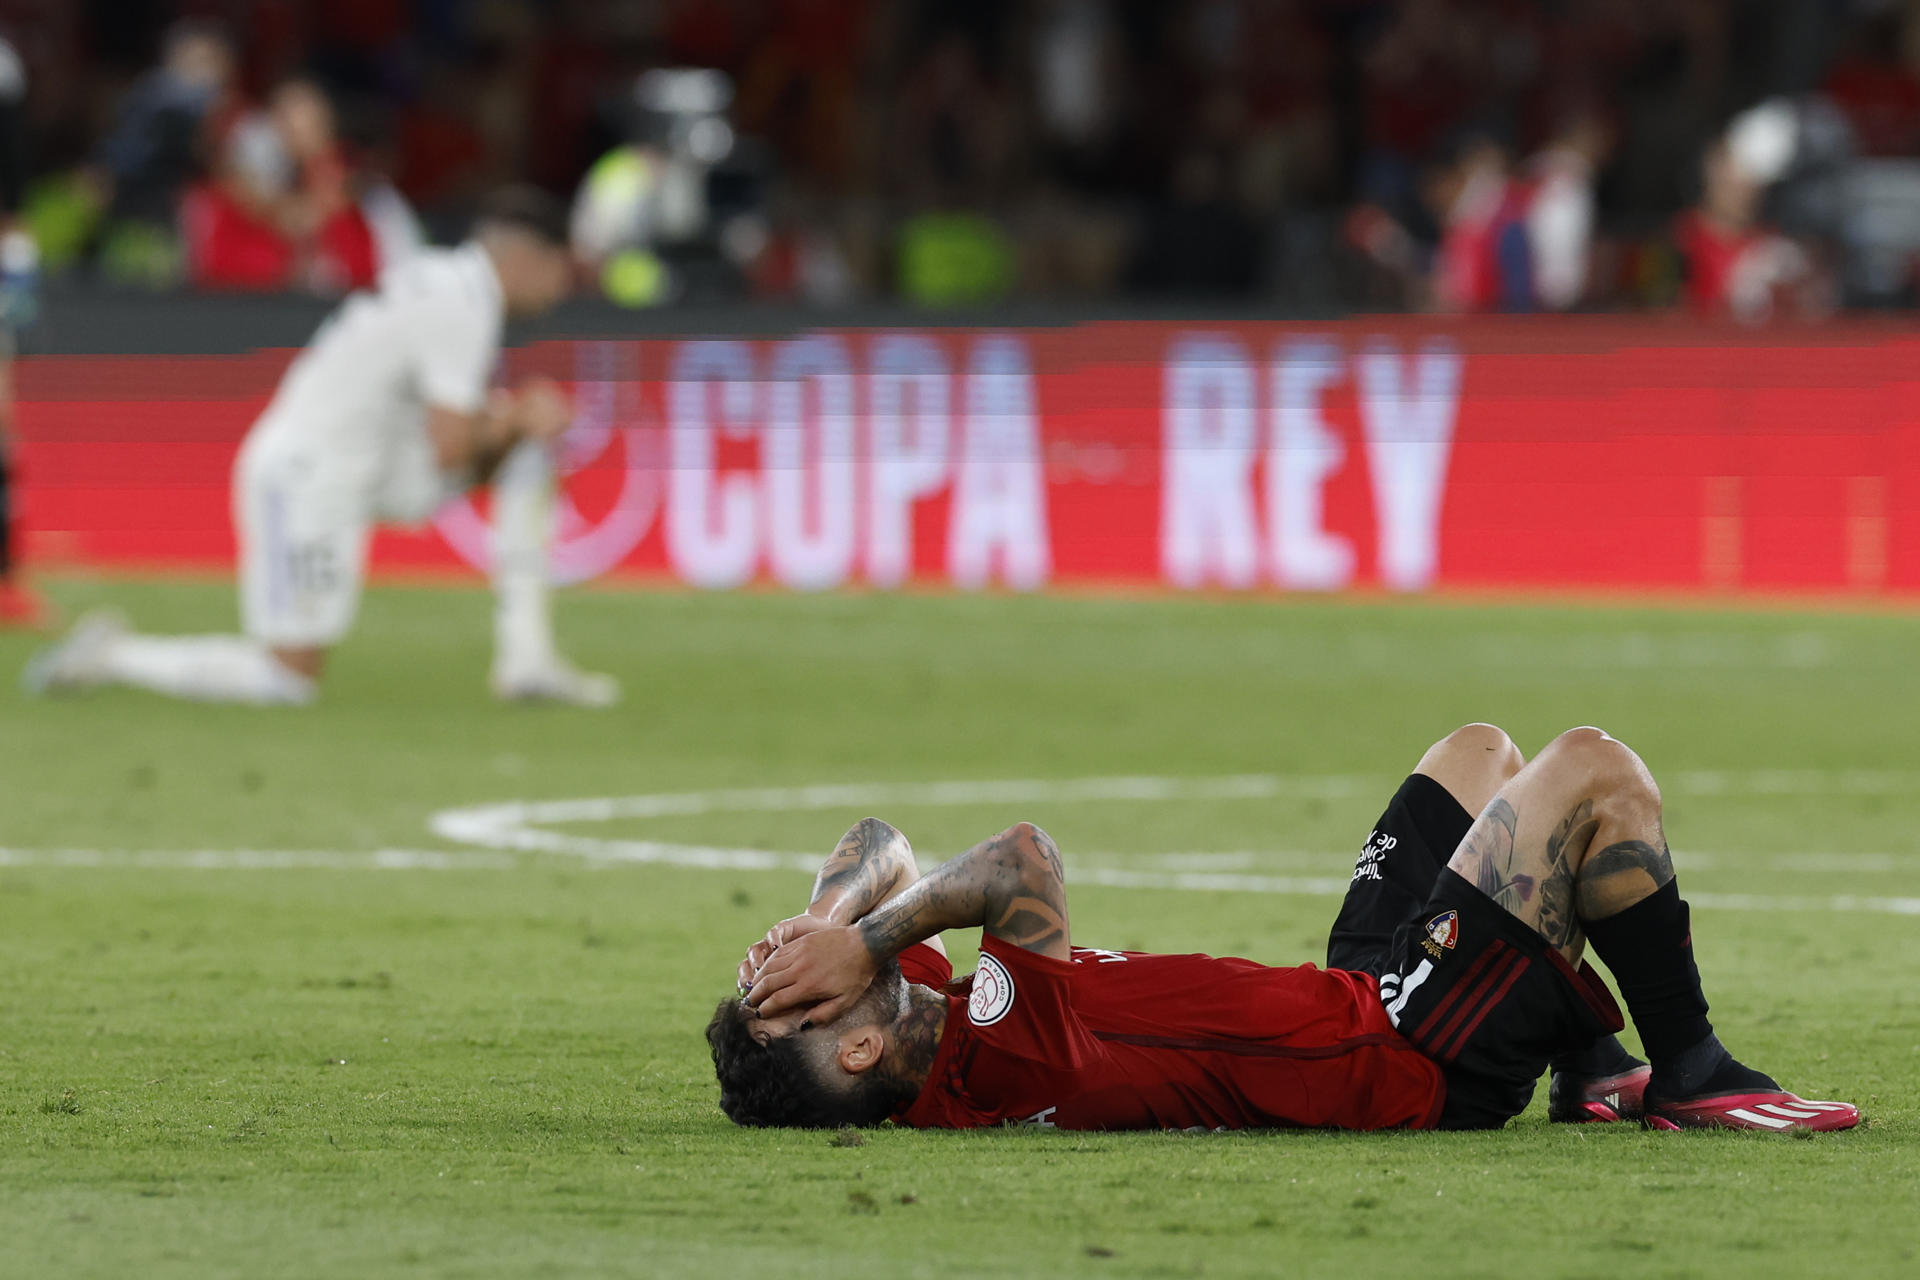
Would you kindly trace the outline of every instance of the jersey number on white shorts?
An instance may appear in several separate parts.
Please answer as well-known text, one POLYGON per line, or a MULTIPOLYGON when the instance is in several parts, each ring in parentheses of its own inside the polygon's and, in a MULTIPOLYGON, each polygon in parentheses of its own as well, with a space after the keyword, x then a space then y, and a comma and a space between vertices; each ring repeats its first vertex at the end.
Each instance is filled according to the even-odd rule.
POLYGON ((297 543, 288 549, 287 557, 289 577, 295 590, 305 593, 321 593, 331 590, 337 584, 339 569, 335 562, 334 546, 326 542, 297 543))

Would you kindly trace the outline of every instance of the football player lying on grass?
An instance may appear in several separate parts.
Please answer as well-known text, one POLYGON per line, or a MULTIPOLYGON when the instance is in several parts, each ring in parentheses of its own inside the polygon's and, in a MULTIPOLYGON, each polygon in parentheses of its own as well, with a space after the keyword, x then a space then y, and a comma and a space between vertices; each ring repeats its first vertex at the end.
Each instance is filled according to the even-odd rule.
POLYGON ((1592 727, 1565 732, 1528 764, 1500 729, 1470 724, 1431 747, 1393 798, 1364 848, 1329 944, 1329 967, 1274 968, 1239 959, 1108 951, 1072 946, 1060 852, 1043 830, 1022 822, 920 878, 907 840, 885 822, 867 818, 848 833, 821 869, 808 913, 777 923, 739 967, 743 998, 722 1001, 707 1029, 725 1113, 741 1125, 821 1127, 893 1121, 915 1127, 969 1127, 1012 1122, 1075 1129, 1295 1126, 1493 1128, 1522 1111, 1551 1063, 1550 1119, 1566 1122, 1638 1120, 1658 1129, 1844 1130, 1860 1121, 1853 1105, 1805 1101, 1731 1056, 1712 1032, 1661 822, 1660 794, 1639 757, 1592 727), (1581 956, 1589 940, 1618 983, 1652 1063, 1631 1057, 1613 1036, 1624 1024, 1609 990, 1581 956), (938 938, 943 929, 983 929, 977 972, 955 983, 938 938))

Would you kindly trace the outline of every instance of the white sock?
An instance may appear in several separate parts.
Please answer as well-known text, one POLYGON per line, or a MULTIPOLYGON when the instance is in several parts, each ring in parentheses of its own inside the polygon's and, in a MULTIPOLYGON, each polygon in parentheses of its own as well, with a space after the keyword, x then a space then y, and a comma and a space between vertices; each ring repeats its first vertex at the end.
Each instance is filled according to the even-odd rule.
POLYGON ((522 443, 503 461, 493 486, 493 581, 496 594, 495 631, 495 671, 517 672, 542 669, 556 661, 550 600, 549 553, 554 534, 556 479, 551 457, 542 446, 522 443))
POLYGON ((306 704, 315 698, 315 682, 283 666, 265 646, 245 637, 230 635, 171 637, 128 635, 115 640, 102 657, 105 670, 115 681, 183 699, 268 705, 306 704))

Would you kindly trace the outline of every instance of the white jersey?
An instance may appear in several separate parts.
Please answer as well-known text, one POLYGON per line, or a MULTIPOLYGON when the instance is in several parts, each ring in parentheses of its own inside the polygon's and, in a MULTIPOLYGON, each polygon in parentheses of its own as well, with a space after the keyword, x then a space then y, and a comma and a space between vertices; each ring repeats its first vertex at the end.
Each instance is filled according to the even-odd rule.
POLYGON ((353 294, 332 314, 289 368, 246 444, 246 453, 295 458, 371 516, 422 520, 442 493, 426 428, 426 410, 432 406, 470 414, 483 409, 499 352, 505 304, 491 259, 479 244, 471 242, 454 249, 425 249, 382 275, 376 291, 353 294))

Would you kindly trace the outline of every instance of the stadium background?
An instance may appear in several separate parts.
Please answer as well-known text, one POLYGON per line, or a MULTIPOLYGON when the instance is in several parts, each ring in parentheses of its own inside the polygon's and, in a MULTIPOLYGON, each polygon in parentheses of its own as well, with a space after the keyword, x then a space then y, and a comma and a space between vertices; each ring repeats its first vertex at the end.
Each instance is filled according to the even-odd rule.
MULTIPOLYGON (((602 196, 584 297, 514 343, 508 362, 565 377, 578 395, 562 576, 609 580, 562 603, 562 635, 634 694, 609 717, 505 712, 482 699, 486 612, 469 512, 377 541, 377 588, 312 713, 278 718, 113 693, 71 704, 0 702, 3 1268, 27 1274, 528 1273, 1268 1273, 1281 1256, 1306 1273, 1466 1272, 1906 1275, 1914 1259, 1916 738, 1911 595, 1920 585, 1920 394, 1912 320, 1920 197, 1920 19, 1913 4, 1808 0, 1235 0, 900 3, 0 0, 22 76, 18 218, 39 249, 36 322, 21 327, 14 428, 26 573, 66 612, 115 603, 156 628, 217 630, 232 619, 227 472, 241 433, 335 296, 412 237, 456 237, 480 192, 506 178, 602 196), (1537 1109, 1498 1137, 871 1135, 863 1146, 726 1128, 694 1033, 745 941, 805 892, 798 870, 871 803, 906 827, 928 862, 1019 816, 1046 824, 1076 867, 1076 929, 1115 945, 1311 959, 1375 805, 1429 739, 1487 717, 1533 748, 1570 722, 1599 721, 1637 746, 1663 779, 1717 1019, 1786 1080, 1862 1103, 1870 1125, 1838 1142, 1688 1141, 1550 1130, 1537 1109), (230 49, 231 69, 184 94, 163 54, 171 31, 230 49), (1533 239, 1535 212, 1591 199, 1590 232, 1533 239)), ((39 639, 1 634, 0 664, 17 670, 39 639)))
MULTIPOLYGON (((226 460, 326 301, 423 236, 451 234, 488 182, 529 177, 570 198, 634 158, 651 177, 592 239, 595 267, 642 263, 643 292, 575 306, 518 353, 581 389, 563 577, 640 573, 698 583, 1383 587, 1583 588, 1895 594, 1920 582, 1911 347, 1896 313, 1913 300, 1920 203, 1920 97, 1906 8, 1778 2, 1673 6, 1420 3, 901 5, 828 4, 14 5, 9 21, 29 85, 21 124, 29 165, 19 221, 41 245, 47 300, 19 381, 27 554, 48 563, 216 568, 229 562, 226 460), (1554 200, 1589 208, 1585 234, 1524 244, 1554 200), (188 95, 179 44, 198 39, 229 58, 188 95), (301 87, 324 93, 321 124, 303 126, 285 103, 301 87), (663 86, 645 73, 693 65, 725 73, 663 86), (1426 320, 1332 320, 1385 307, 1430 313, 1426 320)), ((377 567, 440 570, 485 556, 470 513, 455 511, 426 537, 383 536, 377 567)))

